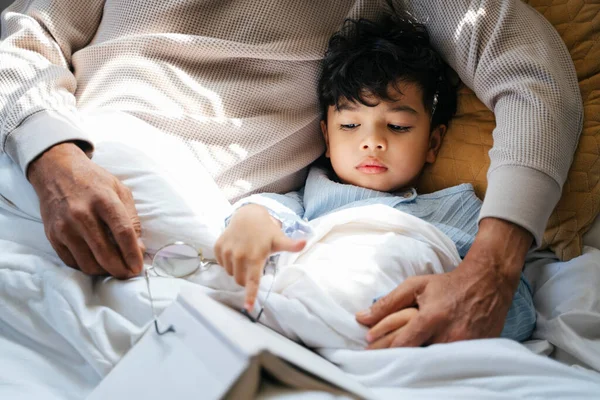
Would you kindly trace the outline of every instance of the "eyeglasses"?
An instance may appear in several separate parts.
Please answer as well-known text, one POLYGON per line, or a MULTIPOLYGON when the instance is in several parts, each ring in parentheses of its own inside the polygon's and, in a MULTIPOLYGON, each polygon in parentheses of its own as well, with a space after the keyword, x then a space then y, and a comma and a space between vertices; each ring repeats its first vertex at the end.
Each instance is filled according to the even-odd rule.
MULTIPOLYGON (((187 243, 180 241, 163 246, 154 253, 146 253, 152 258, 151 266, 145 268, 144 272, 153 318, 155 328, 157 335, 163 335, 169 332, 175 332, 174 326, 170 325, 165 329, 161 331, 159 328, 158 319, 155 309, 151 289, 150 280, 150 276, 176 278, 186 278, 198 271, 202 272, 207 270, 213 265, 217 265, 216 260, 208 259, 203 257, 202 251, 187 243)), ((256 318, 251 315, 247 310, 243 309, 240 311, 252 322, 258 322, 263 313, 273 286, 274 276, 269 289, 256 318)), ((264 274, 271 273, 276 275, 276 267, 277 255, 270 258, 267 262, 264 269, 264 274)))

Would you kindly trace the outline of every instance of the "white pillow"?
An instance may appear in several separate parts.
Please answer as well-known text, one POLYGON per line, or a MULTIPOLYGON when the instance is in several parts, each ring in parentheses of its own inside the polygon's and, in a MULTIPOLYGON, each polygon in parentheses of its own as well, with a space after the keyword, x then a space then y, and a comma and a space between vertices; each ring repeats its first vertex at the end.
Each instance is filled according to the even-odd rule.
MULTIPOLYGON (((224 219, 230 214, 231 206, 214 181, 188 147, 179 139, 164 134, 145 122, 125 113, 114 111, 82 113, 82 122, 97 146, 92 160, 113 174, 132 190, 142 229, 142 239, 150 252, 175 241, 185 241, 202 250, 205 257, 214 259, 213 246, 222 230, 224 219)), ((9 235, 13 239, 52 254, 53 250, 43 234, 38 198, 33 188, 19 169, 7 156, 3 155, 0 159, 0 208, 24 218, 23 224, 34 224, 26 228, 37 232, 17 236, 17 230, 9 235)))
POLYGON ((177 241, 184 241, 202 249, 205 257, 214 258, 213 245, 221 232, 225 218, 230 214, 231 206, 214 181, 200 163, 189 146, 179 139, 161 132, 150 125, 128 114, 114 111, 85 113, 83 119, 89 132, 93 137, 96 147, 93 160, 118 178, 132 190, 136 206, 142 227, 142 239, 149 251, 156 250, 164 245, 177 241))

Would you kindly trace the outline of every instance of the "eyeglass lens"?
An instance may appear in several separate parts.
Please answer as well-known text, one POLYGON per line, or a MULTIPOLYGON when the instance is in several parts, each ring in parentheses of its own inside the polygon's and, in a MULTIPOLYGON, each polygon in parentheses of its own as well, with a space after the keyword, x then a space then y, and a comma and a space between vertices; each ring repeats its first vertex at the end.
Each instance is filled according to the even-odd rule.
POLYGON ((200 267, 201 259, 201 255, 193 246, 181 242, 177 242, 162 248, 153 256, 152 266, 158 275, 168 277, 184 277, 193 273, 200 267))

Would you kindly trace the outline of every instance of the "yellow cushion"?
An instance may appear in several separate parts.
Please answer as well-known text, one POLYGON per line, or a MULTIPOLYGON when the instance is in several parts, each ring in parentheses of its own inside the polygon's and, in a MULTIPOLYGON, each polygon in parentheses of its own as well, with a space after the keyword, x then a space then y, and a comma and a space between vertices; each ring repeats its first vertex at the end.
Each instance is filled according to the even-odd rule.
MULTIPOLYGON (((582 254, 582 235, 588 230, 600 210, 600 2, 581 0, 527 0, 529 4, 535 8, 553 24, 565 42, 574 61, 584 104, 585 115, 583 132, 561 198, 549 220, 544 236, 543 248, 549 247, 560 259, 566 261, 582 254)), ((483 198, 487 187, 486 174, 490 163, 488 152, 492 145, 492 132, 495 126, 494 114, 480 102, 471 90, 463 86, 459 91, 459 103, 457 116, 452 122, 440 151, 438 160, 425 170, 419 186, 420 192, 430 192, 462 183, 472 183, 479 197, 483 198)))

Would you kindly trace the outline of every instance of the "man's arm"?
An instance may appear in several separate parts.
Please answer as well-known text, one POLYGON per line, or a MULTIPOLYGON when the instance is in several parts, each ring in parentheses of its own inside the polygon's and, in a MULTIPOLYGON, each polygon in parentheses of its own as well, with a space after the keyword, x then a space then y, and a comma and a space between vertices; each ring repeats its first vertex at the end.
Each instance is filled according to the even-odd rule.
POLYGON ((68 265, 94 275, 109 274, 122 278, 138 275, 143 265, 142 251, 137 239, 140 234, 139 220, 130 191, 117 179, 88 159, 93 147, 87 133, 82 129, 74 95, 77 85, 72 63, 73 54, 91 41, 99 25, 105 0, 17 0, 2 13, 2 41, 0 47, 0 152, 4 152, 20 167, 35 189, 40 201, 40 210, 47 237, 60 258, 68 265))
POLYGON ((404 0, 404 7, 427 26, 433 44, 462 79, 495 114, 497 123, 493 136, 494 142, 490 155, 491 163, 488 172, 488 187, 480 218, 495 217, 515 223, 527 229, 534 237, 536 246, 540 245, 549 216, 559 199, 576 149, 583 121, 583 108, 574 66, 566 47, 557 32, 545 18, 520 0, 465 0, 448 2, 441 0, 404 0))
POLYGON ((558 200, 575 151, 583 119, 582 106, 573 64, 564 44, 554 29, 535 11, 518 0, 441 1, 413 0, 404 2, 407 10, 428 26, 434 44, 461 78, 496 115, 497 125, 494 134, 486 197, 479 217, 479 229, 473 245, 460 265, 450 273, 410 278, 367 310, 357 314, 357 320, 371 328, 367 337, 371 348, 413 346, 499 336, 518 283, 525 256, 532 243, 539 247, 549 217, 558 200), (419 312, 400 328, 393 323, 404 309, 417 306, 419 312))
POLYGON ((31 161, 56 144, 69 141, 77 143, 90 152, 93 144, 87 134, 80 128, 74 93, 78 85, 72 70, 72 55, 89 43, 96 31, 102 15, 104 0, 78 1, 35 1, 16 1, 2 13, 2 41, 0 45, 0 122, 0 151, 5 152, 26 172, 31 161))

